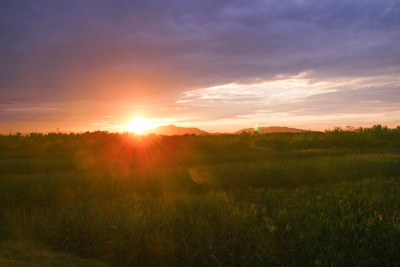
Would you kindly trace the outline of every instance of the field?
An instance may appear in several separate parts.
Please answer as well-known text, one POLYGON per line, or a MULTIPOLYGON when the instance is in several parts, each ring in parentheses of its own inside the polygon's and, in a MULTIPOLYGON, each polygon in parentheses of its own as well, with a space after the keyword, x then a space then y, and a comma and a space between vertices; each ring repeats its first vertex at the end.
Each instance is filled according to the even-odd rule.
POLYGON ((12 266, 40 265, 99 266, 195 266, 199 265, 222 266, 309 265, 367 265, 400 266, 400 130, 374 126, 373 128, 348 131, 339 129, 323 133, 316 132, 203 136, 141 136, 100 132, 77 134, 40 134, 0 136, 0 264, 12 266))

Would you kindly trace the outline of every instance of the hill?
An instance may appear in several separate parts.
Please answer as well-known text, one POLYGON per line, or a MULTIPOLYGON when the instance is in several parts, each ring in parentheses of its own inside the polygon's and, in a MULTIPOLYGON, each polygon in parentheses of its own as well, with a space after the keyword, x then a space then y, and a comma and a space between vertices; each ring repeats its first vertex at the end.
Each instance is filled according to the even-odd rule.
POLYGON ((180 135, 191 134, 202 135, 207 134, 209 133, 198 128, 194 128, 178 127, 174 125, 168 125, 166 126, 160 126, 156 128, 150 130, 146 132, 150 134, 151 133, 163 135, 180 135))
MULTIPOLYGON (((270 127, 259 127, 258 131, 256 132, 261 133, 267 133, 284 132, 308 132, 305 130, 299 129, 286 127, 272 126, 270 127)), ((239 134, 245 132, 250 133, 254 133, 256 129, 252 128, 245 128, 238 131, 234 132, 234 134, 239 134)))

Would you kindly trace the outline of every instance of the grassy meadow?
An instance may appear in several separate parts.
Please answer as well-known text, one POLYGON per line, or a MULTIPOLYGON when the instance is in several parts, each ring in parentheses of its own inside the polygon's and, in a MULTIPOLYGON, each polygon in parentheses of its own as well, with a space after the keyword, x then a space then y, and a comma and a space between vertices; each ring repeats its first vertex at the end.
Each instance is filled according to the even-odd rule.
POLYGON ((0 264, 12 266, 40 265, 55 266, 196 266, 200 265, 219 266, 313 265, 320 266, 335 265, 400 266, 400 130, 375 126, 368 129, 336 130, 323 133, 319 132, 193 136, 140 136, 99 132, 76 134, 40 134, 0 136, 0 264))

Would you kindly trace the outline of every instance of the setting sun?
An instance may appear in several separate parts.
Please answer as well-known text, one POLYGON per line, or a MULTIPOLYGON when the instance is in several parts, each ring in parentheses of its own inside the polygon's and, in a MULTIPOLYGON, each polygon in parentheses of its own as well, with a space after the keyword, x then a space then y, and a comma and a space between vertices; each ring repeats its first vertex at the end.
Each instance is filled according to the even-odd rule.
POLYGON ((135 118, 135 119, 131 121, 127 127, 129 131, 139 134, 143 133, 145 131, 151 127, 150 123, 144 119, 140 118, 135 118))

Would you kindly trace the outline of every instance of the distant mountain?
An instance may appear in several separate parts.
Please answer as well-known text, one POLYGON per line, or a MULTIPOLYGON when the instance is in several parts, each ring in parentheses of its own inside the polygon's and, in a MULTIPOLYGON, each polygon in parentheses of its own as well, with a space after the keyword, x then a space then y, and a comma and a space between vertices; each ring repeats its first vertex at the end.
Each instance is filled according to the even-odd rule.
MULTIPOLYGON (((257 132, 260 133, 268 133, 285 132, 308 132, 305 130, 300 129, 285 127, 272 126, 270 127, 259 127, 259 128, 257 132)), ((252 128, 246 128, 235 132, 233 133, 238 134, 245 132, 250 133, 254 133, 256 129, 252 128)))
POLYGON ((152 129, 148 130, 147 133, 151 133, 163 135, 180 135, 191 134, 202 135, 207 134, 209 133, 198 128, 194 128, 178 127, 174 125, 168 125, 166 126, 162 126, 152 129))
MULTIPOLYGON (((183 135, 187 134, 206 135, 211 134, 207 132, 198 128, 194 128, 178 127, 174 125, 169 125, 165 126, 160 126, 156 128, 150 129, 146 131, 147 135, 152 133, 162 135, 183 135)), ((286 132, 308 132, 305 130, 300 129, 285 127, 272 126, 270 127, 259 127, 257 133, 265 133, 286 132)), ((244 132, 251 133, 255 132, 254 128, 247 128, 237 131, 233 132, 233 134, 240 134, 244 132)), ((216 134, 229 134, 227 133, 213 133, 216 134)))

